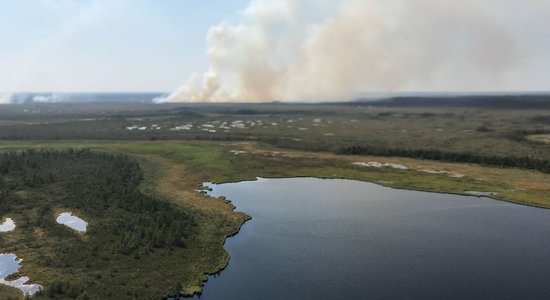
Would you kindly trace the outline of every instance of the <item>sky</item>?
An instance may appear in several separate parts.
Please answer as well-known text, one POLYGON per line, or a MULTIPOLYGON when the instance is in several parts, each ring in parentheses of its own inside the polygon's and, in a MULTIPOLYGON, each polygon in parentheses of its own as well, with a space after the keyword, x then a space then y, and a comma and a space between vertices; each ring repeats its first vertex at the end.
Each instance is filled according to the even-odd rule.
POLYGON ((519 91, 550 91, 550 1, 542 0, 215 0, 0 0, 0 93, 27 92, 162 92, 171 93, 165 101, 247 101, 347 99, 360 93, 519 91))
POLYGON ((207 65, 206 52, 206 37, 210 27, 220 22, 233 19, 248 3, 244 0, 113 0, 98 1, 86 0, 0 0, 0 92, 60 92, 135 91, 168 92, 178 86, 191 74, 203 71, 207 65))

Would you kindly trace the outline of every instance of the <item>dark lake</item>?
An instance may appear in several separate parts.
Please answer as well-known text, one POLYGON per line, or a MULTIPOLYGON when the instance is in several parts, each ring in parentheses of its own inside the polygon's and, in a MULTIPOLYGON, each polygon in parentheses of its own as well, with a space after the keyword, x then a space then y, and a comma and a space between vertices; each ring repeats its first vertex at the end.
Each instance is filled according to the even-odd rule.
POLYGON ((226 196, 242 211, 253 217, 237 236, 227 240, 226 247, 232 257, 228 268, 215 278, 211 276, 200 299, 544 299, 550 299, 550 211, 482 198, 391 189, 370 183, 346 180, 327 180, 308 178, 289 179, 261 179, 257 181, 217 185, 210 185, 212 196, 226 196))

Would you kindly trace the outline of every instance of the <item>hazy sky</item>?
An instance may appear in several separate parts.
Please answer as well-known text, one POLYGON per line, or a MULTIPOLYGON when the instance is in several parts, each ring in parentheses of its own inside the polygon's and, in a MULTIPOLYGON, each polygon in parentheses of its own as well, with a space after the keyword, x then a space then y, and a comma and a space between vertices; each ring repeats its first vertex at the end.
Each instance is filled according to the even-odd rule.
POLYGON ((0 0, 0 92, 35 91, 177 91, 169 98, 174 101, 216 101, 230 99, 251 101, 336 98, 359 92, 550 90, 550 0, 213 0, 0 0))
POLYGON ((206 36, 210 27, 224 20, 231 20, 247 5, 247 0, 94 0, 0 0, 0 91, 169 91, 175 88, 193 73, 202 72, 207 66, 206 53, 206 36))

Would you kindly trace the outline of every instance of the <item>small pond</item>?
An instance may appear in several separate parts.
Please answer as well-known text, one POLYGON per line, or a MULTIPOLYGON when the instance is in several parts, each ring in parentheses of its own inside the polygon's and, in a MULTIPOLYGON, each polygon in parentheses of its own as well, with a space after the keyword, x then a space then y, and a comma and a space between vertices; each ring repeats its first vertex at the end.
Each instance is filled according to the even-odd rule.
POLYGON ((13 231, 14 229, 15 231, 16 226, 15 222, 10 218, 6 218, 4 222, 0 224, 0 233, 4 233, 13 231))
POLYGON ((57 223, 65 225, 77 231, 82 232, 86 232, 88 223, 82 219, 74 215, 73 213, 69 212, 63 212, 65 213, 60 213, 56 219, 57 223))
POLYGON ((211 276, 200 299, 475 299, 550 299, 550 210, 529 207, 483 198, 392 189, 371 183, 347 180, 326 180, 310 178, 287 179, 260 179, 255 181, 216 185, 204 184, 212 189, 208 194, 215 197, 224 196, 233 201, 237 208, 253 217, 236 236, 227 240, 226 247, 231 256, 229 266, 217 276, 211 276))
POLYGON ((20 267, 21 262, 15 254, 0 254, 0 284, 2 284, 16 288, 21 290, 24 295, 32 295, 43 289, 41 285, 35 284, 27 284, 29 277, 24 276, 19 278, 15 280, 4 280, 8 276, 17 273, 20 267))

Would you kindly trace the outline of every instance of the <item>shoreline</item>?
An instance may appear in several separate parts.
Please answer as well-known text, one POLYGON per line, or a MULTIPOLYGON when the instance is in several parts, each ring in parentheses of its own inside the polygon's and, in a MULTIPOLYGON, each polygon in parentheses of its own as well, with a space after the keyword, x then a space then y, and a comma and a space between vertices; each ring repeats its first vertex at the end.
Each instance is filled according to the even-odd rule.
MULTIPOLYGON (((225 261, 221 267, 217 271, 211 272, 206 272, 202 274, 207 276, 201 283, 200 290, 194 290, 194 286, 190 288, 194 291, 191 291, 187 293, 182 293, 182 298, 191 298, 202 295, 204 290, 204 286, 208 281, 210 276, 218 275, 222 273, 229 265, 231 259, 231 255, 225 247, 226 241, 231 238, 236 237, 240 233, 242 228, 245 224, 253 219, 253 217, 244 212, 239 212, 245 215, 245 219, 239 224, 237 229, 233 232, 226 235, 223 240, 223 247, 226 254, 225 261)), ((195 191, 204 195, 205 196, 218 201, 224 200, 227 204, 231 204, 233 207, 233 211, 237 213, 236 206, 232 204, 232 201, 224 197, 212 197, 206 193, 212 190, 203 184, 207 182, 203 182, 195 191), (207 189, 200 189, 206 187, 207 189)))
MULTIPOLYGON (((192 298, 196 296, 201 296, 204 291, 204 286, 208 281, 210 276, 219 275, 228 267, 231 260, 231 256, 225 247, 226 241, 231 238, 236 237, 240 232, 242 228, 245 224, 253 219, 251 216, 247 215, 249 217, 241 223, 239 227, 235 232, 230 234, 225 237, 223 242, 224 248, 227 254, 225 262, 221 268, 215 272, 209 272, 202 274, 207 276, 205 280, 203 281, 201 286, 200 291, 194 291, 191 293, 183 293, 182 298, 192 298)), ((170 298, 178 298, 174 297, 167 297, 163 299, 170 298)))
POLYGON ((422 192, 436 194, 454 195, 467 197, 480 198, 485 198, 507 203, 543 209, 550 210, 550 207, 547 207, 530 203, 521 202, 507 199, 503 198, 499 198, 495 196, 477 196, 464 193, 459 193, 447 191, 436 191, 411 187, 405 187, 393 186, 386 183, 357 179, 342 177, 336 177, 308 176, 271 176, 269 177, 258 177, 255 179, 250 179, 231 181, 233 180, 216 182, 214 181, 210 182, 216 185, 237 183, 248 182, 254 182, 260 179, 282 179, 305 178, 309 178, 327 180, 350 180, 370 183, 392 189, 397 190, 401 190, 422 192))

